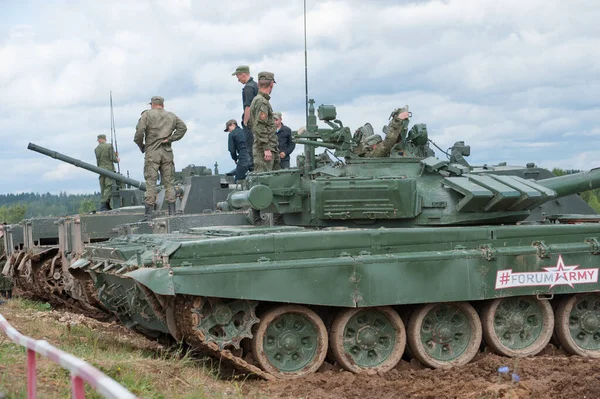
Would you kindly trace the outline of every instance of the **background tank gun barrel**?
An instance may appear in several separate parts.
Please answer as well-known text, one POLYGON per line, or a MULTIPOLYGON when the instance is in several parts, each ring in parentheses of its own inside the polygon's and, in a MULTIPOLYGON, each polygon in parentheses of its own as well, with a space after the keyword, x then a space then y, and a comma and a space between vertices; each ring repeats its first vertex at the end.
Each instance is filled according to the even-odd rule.
POLYGON ((57 152, 37 145, 33 143, 29 143, 27 149, 34 151, 55 159, 71 164, 75 166, 109 178, 137 188, 145 192, 146 188, 145 183, 129 178, 118 173, 107 170, 57 152))
POLYGON ((596 168, 589 171, 555 177, 537 181, 538 184, 555 191, 558 197, 560 197, 585 191, 595 189, 600 187, 600 168, 596 168))

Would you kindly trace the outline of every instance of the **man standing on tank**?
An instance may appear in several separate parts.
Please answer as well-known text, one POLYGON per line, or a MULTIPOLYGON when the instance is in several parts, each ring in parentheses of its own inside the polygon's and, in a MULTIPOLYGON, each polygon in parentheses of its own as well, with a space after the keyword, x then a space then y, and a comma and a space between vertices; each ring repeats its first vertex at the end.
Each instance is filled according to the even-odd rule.
POLYGON ((245 134, 246 140, 250 153, 250 161, 249 170, 253 171, 253 160, 252 147, 254 138, 250 123, 250 107, 253 100, 258 93, 258 85, 250 75, 250 70, 248 65, 239 65, 232 74, 232 76, 236 76, 239 82, 244 85, 242 92, 243 113, 242 116, 242 128, 245 134))
MULTIPOLYGON (((259 72, 258 79, 259 93, 252 101, 250 109, 250 125, 254 135, 253 151, 254 159, 254 172, 264 172, 280 169, 280 161, 275 122, 272 108, 269 101, 271 97, 270 95, 276 81, 272 72, 259 72)), ((273 217, 273 221, 275 225, 280 225, 284 224, 282 215, 274 212, 273 217)), ((260 223, 260 211, 253 209, 252 216, 252 221, 255 225, 260 223)))
POLYGON ((282 114, 278 112, 274 112, 274 120, 277 130, 276 132, 278 140, 280 164, 281 169, 288 169, 290 166, 290 154, 294 151, 295 147, 295 142, 293 141, 291 129, 287 126, 282 123, 282 114))
POLYGON ((235 182, 239 184, 243 184, 250 164, 250 152, 249 147, 246 143, 244 132, 238 125, 236 120, 232 119, 226 122, 225 129, 224 131, 229 133, 228 138, 228 149, 232 158, 236 164, 235 175, 235 182))
MULTIPOLYGON (((98 167, 114 172, 115 172, 114 162, 115 163, 121 162, 114 150, 112 144, 106 142, 106 134, 98 134, 97 139, 98 145, 95 149, 95 154, 98 167)), ((111 209, 110 202, 112 187, 114 180, 104 176, 99 176, 100 189, 101 193, 101 204, 100 211, 107 211, 111 209)))
POLYGON ((144 176, 146 184, 145 200, 145 212, 143 220, 150 220, 156 203, 157 195, 157 180, 160 173, 160 178, 165 190, 165 199, 167 203, 169 215, 175 215, 175 200, 174 175, 175 171, 174 158, 171 144, 183 138, 187 130, 186 124, 173 113, 164 109, 164 98, 155 95, 150 101, 151 109, 143 112, 137 124, 134 141, 145 155, 144 176))

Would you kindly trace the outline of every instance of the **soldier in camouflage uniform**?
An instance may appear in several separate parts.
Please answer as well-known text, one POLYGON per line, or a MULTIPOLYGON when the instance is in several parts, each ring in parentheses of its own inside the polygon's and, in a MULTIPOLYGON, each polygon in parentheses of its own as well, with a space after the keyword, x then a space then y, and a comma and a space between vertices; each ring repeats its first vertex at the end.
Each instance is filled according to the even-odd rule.
MULTIPOLYGON (((269 101, 271 93, 275 83, 274 74, 270 72, 259 72, 258 79, 259 92, 253 100, 250 107, 250 123, 251 129, 254 135, 253 149, 254 167, 254 172, 264 172, 280 169, 280 161, 278 145, 277 130, 274 119, 273 111, 269 101)), ((260 223, 260 211, 252 209, 252 221, 255 225, 260 223)), ((282 215, 277 213, 273 213, 274 224, 279 225, 284 224, 282 215)))
POLYGON ((275 81, 273 72, 262 72, 258 74, 259 86, 259 93, 253 100, 250 107, 250 123, 251 129, 254 135, 253 150, 255 172, 262 172, 280 169, 279 162, 279 157, 278 142, 273 112, 269 100, 275 81))
MULTIPOLYGON (((98 145, 95 149, 95 154, 98 167, 114 172, 115 172, 114 162, 115 163, 121 162, 114 150, 112 144, 106 143, 106 135, 102 134, 97 136, 98 145)), ((112 187, 114 180, 104 176, 100 176, 99 178, 101 194, 101 204, 100 211, 106 211, 111 209, 110 202, 112 187)))
POLYGON ((174 184, 174 158, 171 146, 172 142, 180 140, 185 134, 187 130, 186 124, 173 113, 168 111, 164 110, 164 98, 156 96, 151 99, 151 109, 143 112, 137 124, 134 141, 145 155, 144 176, 146 183, 144 220, 150 220, 156 203, 157 195, 157 182, 160 172, 160 177, 165 190, 165 201, 167 202, 169 215, 174 215, 176 198, 174 184))
POLYGON ((370 143, 362 143, 354 151, 357 155, 371 158, 382 157, 386 157, 390 156, 392 148, 404 138, 408 129, 409 119, 409 113, 406 107, 394 110, 390 116, 391 120, 387 130, 385 139, 375 140, 378 135, 374 135, 368 138, 374 140, 374 144, 369 145, 370 143))
POLYGON ((0 225, 0 305, 4 302, 1 298, 3 297, 9 300, 12 296, 13 283, 10 277, 4 276, 1 273, 4 266, 7 260, 7 257, 4 244, 4 231, 0 225))

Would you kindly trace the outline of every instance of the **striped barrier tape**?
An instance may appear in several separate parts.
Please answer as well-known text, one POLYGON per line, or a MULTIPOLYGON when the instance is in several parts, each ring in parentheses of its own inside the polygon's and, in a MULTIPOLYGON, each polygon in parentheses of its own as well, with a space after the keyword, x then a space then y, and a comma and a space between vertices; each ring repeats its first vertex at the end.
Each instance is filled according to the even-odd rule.
POLYGON ((39 354, 58 364, 64 368, 69 370, 71 374, 73 398, 78 399, 82 399, 85 395, 83 381, 87 382, 92 388, 105 398, 112 399, 135 399, 137 397, 117 382, 103 373, 99 370, 88 363, 72 355, 54 347, 44 340, 36 340, 23 335, 10 325, 6 319, 0 314, 0 329, 15 343, 27 348, 28 362, 27 372, 28 376, 28 398, 32 399, 36 397, 36 392, 35 353, 39 354))

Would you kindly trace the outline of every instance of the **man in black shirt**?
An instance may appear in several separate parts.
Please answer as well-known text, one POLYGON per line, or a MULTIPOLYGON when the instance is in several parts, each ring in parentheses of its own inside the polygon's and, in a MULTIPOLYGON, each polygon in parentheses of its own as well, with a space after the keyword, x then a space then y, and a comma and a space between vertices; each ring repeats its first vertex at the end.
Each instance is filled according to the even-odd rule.
POLYGON ((243 184, 250 164, 250 159, 249 150, 246 141, 245 135, 242 129, 237 125, 237 121, 231 118, 226 124, 224 132, 229 132, 228 139, 228 149, 232 158, 236 164, 235 174, 234 177, 236 183, 243 184))
POLYGON ((252 148, 254 139, 253 134, 249 126, 250 112, 250 106, 254 98, 258 93, 258 85, 250 75, 249 66, 240 64, 232 74, 232 76, 236 76, 239 82, 243 84, 242 95, 243 110, 242 119, 242 125, 246 138, 246 145, 248 146, 250 154, 250 163, 249 170, 253 170, 253 159, 252 148))
POLYGON ((286 169, 290 167, 290 154, 294 151, 295 147, 295 143, 292 137, 291 129, 282 123, 282 114, 278 112, 273 113, 274 119, 277 130, 277 134, 279 146, 279 150, 280 164, 281 169, 286 169))

